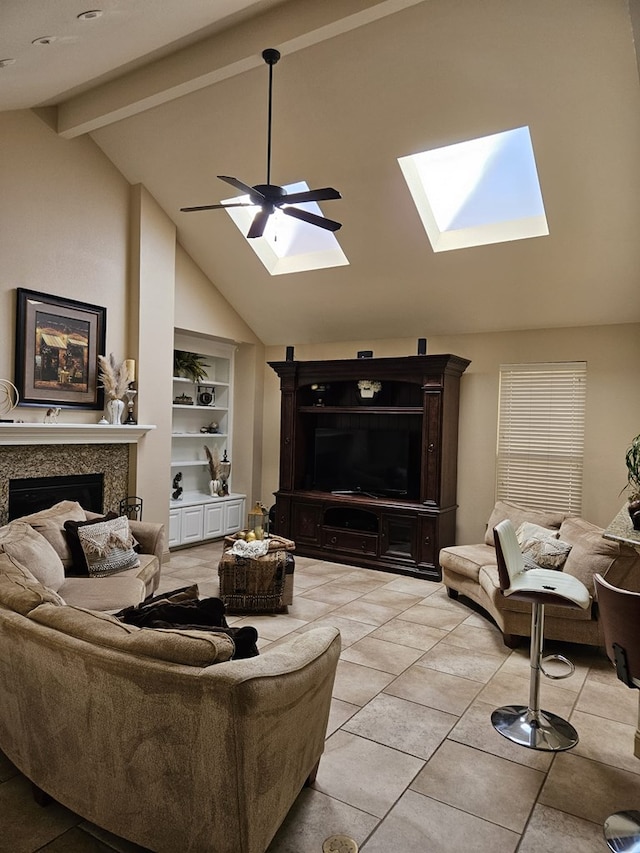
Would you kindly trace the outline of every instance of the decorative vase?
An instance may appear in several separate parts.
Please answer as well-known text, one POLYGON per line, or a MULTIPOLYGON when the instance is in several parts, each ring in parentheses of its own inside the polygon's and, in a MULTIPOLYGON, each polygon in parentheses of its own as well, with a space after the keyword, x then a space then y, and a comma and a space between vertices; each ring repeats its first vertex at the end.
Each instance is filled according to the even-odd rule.
POLYGON ((108 416, 109 424, 113 425, 117 425, 121 424, 121 419, 125 406, 123 401, 119 399, 112 399, 107 402, 106 408, 108 416))
POLYGON ((213 479, 209 481, 210 495, 214 497, 219 495, 220 481, 217 479, 213 479))

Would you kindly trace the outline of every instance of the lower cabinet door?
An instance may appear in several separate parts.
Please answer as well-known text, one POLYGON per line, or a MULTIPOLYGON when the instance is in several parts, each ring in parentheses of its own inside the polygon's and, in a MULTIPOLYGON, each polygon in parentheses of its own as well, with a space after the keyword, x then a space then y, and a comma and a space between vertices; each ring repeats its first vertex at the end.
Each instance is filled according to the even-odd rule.
POLYGON ((244 518, 245 514, 244 505, 244 500, 233 500, 224 504, 225 514, 225 524, 224 533, 227 535, 234 533, 242 529, 244 525, 244 518))
POLYGON ((185 544, 202 540, 203 536, 203 505, 186 507, 181 510, 182 514, 182 529, 181 544, 185 544))
POLYGON ((168 543, 169 547, 180 545, 181 539, 181 531, 182 509, 175 509, 169 511, 169 539, 168 543))
POLYGON ((213 505, 205 505, 204 509, 203 530, 203 538, 206 539, 220 537, 224 535, 225 531, 224 516, 224 504, 215 504, 213 505))

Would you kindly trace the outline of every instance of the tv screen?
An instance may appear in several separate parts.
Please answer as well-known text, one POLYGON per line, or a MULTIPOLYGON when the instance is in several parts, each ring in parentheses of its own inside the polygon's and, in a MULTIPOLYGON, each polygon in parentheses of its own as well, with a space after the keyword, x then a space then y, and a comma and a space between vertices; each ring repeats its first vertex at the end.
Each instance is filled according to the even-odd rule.
POLYGON ((418 499, 420 466, 420 435, 404 430, 349 428, 323 428, 315 429, 313 469, 313 488, 320 491, 369 494, 373 496, 418 499))

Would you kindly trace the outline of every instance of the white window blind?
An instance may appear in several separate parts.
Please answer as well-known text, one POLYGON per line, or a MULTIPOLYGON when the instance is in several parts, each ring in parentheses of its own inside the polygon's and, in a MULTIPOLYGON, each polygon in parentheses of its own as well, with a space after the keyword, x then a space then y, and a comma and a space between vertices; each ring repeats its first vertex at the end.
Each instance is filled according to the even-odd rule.
POLYGON ((500 380, 497 455, 497 498, 533 507, 581 513, 586 391, 586 362, 562 362, 500 365, 500 380))

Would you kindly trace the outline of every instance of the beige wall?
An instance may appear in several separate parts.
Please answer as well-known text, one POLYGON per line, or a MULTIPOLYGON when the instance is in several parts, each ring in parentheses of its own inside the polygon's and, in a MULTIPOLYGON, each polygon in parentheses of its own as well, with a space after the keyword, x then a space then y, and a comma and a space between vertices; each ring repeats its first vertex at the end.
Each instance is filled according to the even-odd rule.
MULTIPOLYGON (((548 361, 587 361, 587 398, 583 514, 590 521, 605 527, 619 509, 624 497, 619 495, 626 482, 625 451, 632 438, 640 431, 640 396, 637 392, 637 366, 640 362, 640 324, 524 332, 466 335, 432 338, 428 340, 428 353, 452 353, 472 360, 461 380, 457 542, 464 543, 479 541, 495 498, 495 461, 499 364, 548 361)), ((278 481, 279 395, 278 378, 269 367, 265 367, 265 390, 263 490, 276 490, 278 481)), ((302 360, 333 358, 355 358, 358 350, 373 349, 374 357, 412 355, 417 352, 417 340, 397 340, 352 342, 330 345, 295 346, 295 358, 302 360)), ((284 360, 284 347, 271 347, 266 349, 266 361, 284 360)))
MULTIPOLYGON (((107 310, 107 350, 123 358, 126 341, 126 302, 129 184, 91 140, 85 138, 69 141, 59 139, 53 131, 29 110, 0 113, 0 186, 3 192, 0 213, 0 378, 14 380, 15 289, 21 287, 104 306, 107 310)), ((97 422, 102 413, 70 410, 64 410, 63 419, 68 422, 97 422)), ((29 422, 42 422, 45 408, 23 407, 14 416, 29 422)))

